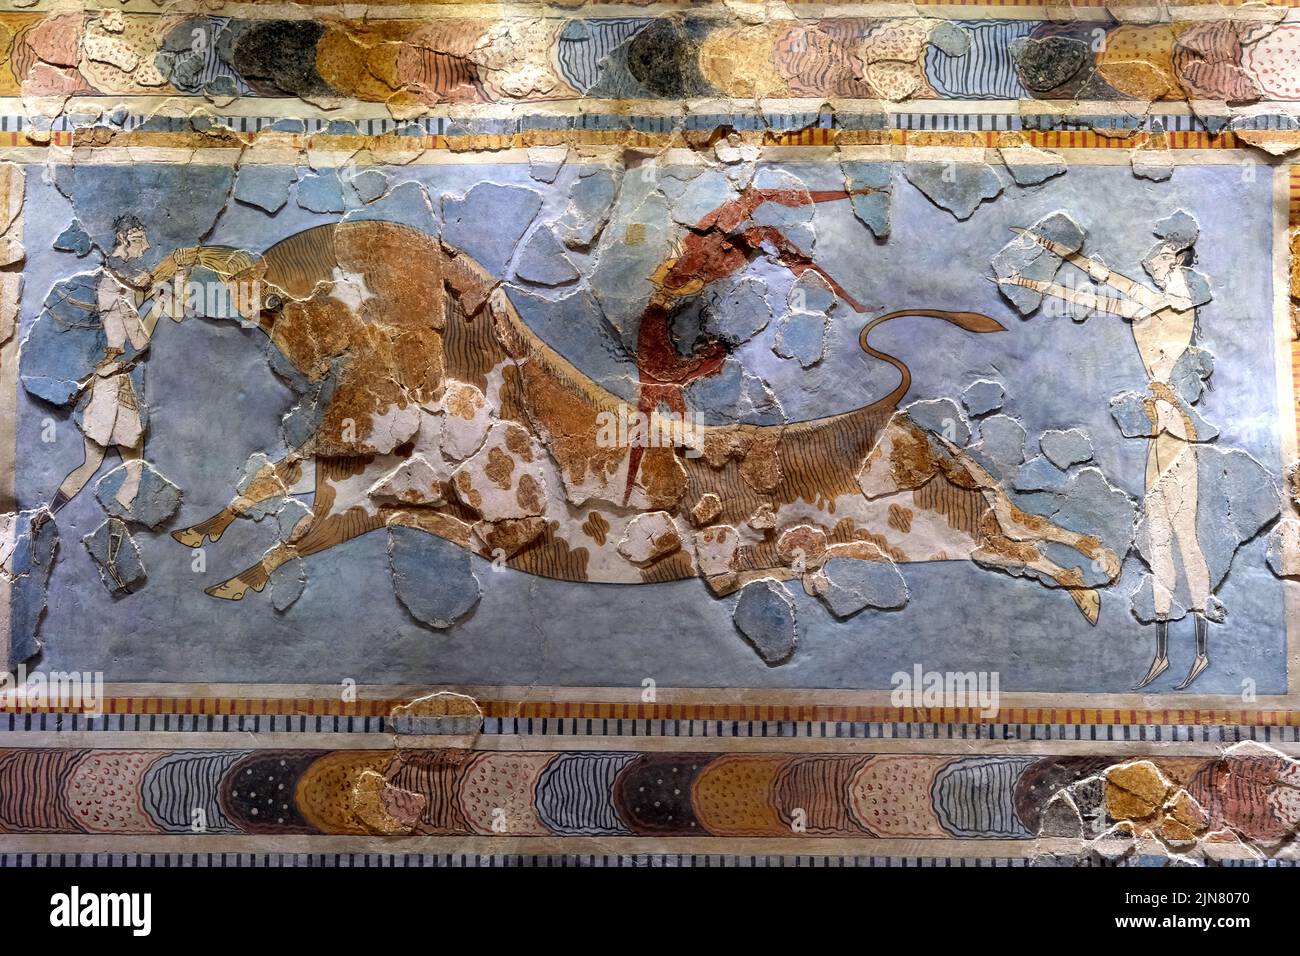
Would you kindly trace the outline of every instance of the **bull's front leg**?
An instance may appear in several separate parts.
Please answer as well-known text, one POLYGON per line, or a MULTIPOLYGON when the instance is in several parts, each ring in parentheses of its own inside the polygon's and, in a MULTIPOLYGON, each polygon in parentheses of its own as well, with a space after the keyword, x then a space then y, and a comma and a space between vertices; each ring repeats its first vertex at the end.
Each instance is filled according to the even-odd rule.
POLYGON ((1100 612, 1100 599, 1094 585, 1086 580, 1081 567, 1064 567, 1044 555, 1041 545, 1048 541, 1072 548, 1089 560, 1109 584, 1119 576, 1120 559, 1095 537, 1060 527, 1047 519, 1021 511, 991 475, 965 451, 943 437, 921 429, 904 414, 898 412, 882 432, 858 475, 859 486, 871 500, 901 490, 917 490, 933 481, 945 481, 976 496, 981 503, 969 557, 977 563, 1013 574, 1030 577, 1065 590, 1089 621, 1095 624, 1100 612))
POLYGON ((253 474, 225 508, 200 523, 172 532, 172 538, 189 548, 201 547, 206 539, 216 543, 235 519, 246 514, 261 502, 290 494, 311 491, 314 487, 314 460, 307 451, 301 449, 290 453, 278 461, 269 463, 253 474))
POLYGON ((952 467, 956 481, 972 481, 988 503, 1000 535, 1014 542, 1051 542, 1063 545, 1077 551, 1092 562, 1096 570, 1105 575, 1105 583, 1109 584, 1118 577, 1121 567, 1121 559, 1095 536, 1080 533, 1061 527, 1043 516, 1027 513, 1018 508, 1003 488, 983 468, 960 449, 952 448, 952 467))

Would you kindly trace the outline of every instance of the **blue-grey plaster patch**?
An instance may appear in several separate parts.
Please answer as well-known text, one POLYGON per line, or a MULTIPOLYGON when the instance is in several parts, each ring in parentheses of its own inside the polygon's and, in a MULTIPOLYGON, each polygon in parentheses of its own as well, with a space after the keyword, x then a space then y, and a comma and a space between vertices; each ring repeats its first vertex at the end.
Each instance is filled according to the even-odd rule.
POLYGON ((570 283, 579 278, 580 274, 570 259, 565 254, 564 249, 550 227, 541 227, 533 232, 525 244, 514 272, 520 280, 538 285, 554 287, 570 283))
POLYGON ((1086 430, 1078 428, 1059 430, 1048 430, 1039 437, 1039 445, 1044 455, 1061 470, 1067 470, 1074 465, 1083 463, 1091 460, 1094 452, 1092 441, 1086 430))
POLYGON ((415 529, 391 525, 388 530, 388 546, 389 564, 394 591, 402 604, 416 620, 436 629, 450 628, 473 610, 480 600, 481 586, 472 569, 470 556, 467 551, 451 543, 415 529))
POLYGON ((905 163, 904 173, 910 182, 937 206, 950 212, 958 220, 967 220, 982 203, 996 199, 1003 191, 1003 184, 995 169, 986 164, 920 161, 905 163))
POLYGON ((824 580, 819 590, 819 597, 837 618, 848 618, 867 608, 882 610, 896 610, 905 607, 910 597, 906 583, 894 564, 886 560, 872 561, 849 558, 832 558, 825 563, 820 573, 824 580))
POLYGON ((779 582, 765 580, 751 583, 743 589, 734 609, 733 620, 736 627, 768 665, 780 664, 792 657, 797 645, 797 634, 794 604, 785 586, 779 582))
POLYGON ((93 532, 83 537, 83 544, 98 568, 101 579, 110 592, 129 592, 145 580, 146 574, 139 547, 122 521, 116 518, 108 518, 93 532))
MULTIPOLYGON (((268 214, 275 214, 288 203, 290 188, 297 178, 296 170, 291 167, 256 164, 242 164, 234 185, 234 197, 238 200, 261 209, 268 214)), ((299 199, 303 202, 303 195, 300 187, 299 199)))
POLYGON ((470 255, 492 274, 501 275, 514 254, 517 245, 542 206, 542 196, 535 189, 483 182, 474 186, 461 197, 450 196, 443 199, 443 237, 446 242, 470 255))
POLYGON ((825 314, 796 311, 783 316, 778 323, 774 352, 784 358, 797 360, 803 368, 810 368, 823 358, 825 332, 827 320, 825 314))
POLYGON ((180 490, 147 461, 126 462, 110 471, 97 482, 95 490, 96 496, 109 515, 131 523, 140 524, 152 529, 158 528, 175 514, 180 502, 180 490), (139 473, 138 489, 131 500, 125 504, 117 497, 133 470, 139 473))
POLYGON ((955 402, 950 399, 940 399, 917 401, 906 406, 903 411, 912 422, 925 431, 940 435, 947 440, 959 446, 965 446, 970 442, 971 436, 970 426, 955 402))
POLYGON ((999 382, 985 379, 981 379, 974 382, 965 389, 962 395, 962 403, 970 415, 977 418, 999 410, 1003 407, 1005 392, 1004 386, 999 382))

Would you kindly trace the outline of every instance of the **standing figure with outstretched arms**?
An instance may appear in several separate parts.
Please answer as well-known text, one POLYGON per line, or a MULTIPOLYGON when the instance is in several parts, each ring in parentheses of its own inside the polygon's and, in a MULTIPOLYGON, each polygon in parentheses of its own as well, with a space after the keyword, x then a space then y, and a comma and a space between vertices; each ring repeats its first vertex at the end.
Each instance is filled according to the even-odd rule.
POLYGON ((1180 394, 1175 370, 1194 343, 1197 321, 1196 299, 1189 285, 1193 252, 1190 242, 1164 238, 1142 263, 1157 288, 1152 289, 1109 268, 1105 264, 1028 230, 1015 230, 1088 274, 1091 280, 1116 290, 1119 296, 1106 296, 1087 288, 1073 289, 1055 283, 1016 276, 997 279, 998 283, 1022 286, 1090 310, 1127 319, 1148 380, 1146 396, 1137 397, 1148 443, 1145 477, 1144 517, 1150 540, 1149 550, 1157 632, 1155 658, 1135 690, 1152 683, 1168 666, 1168 627, 1178 578, 1176 569, 1181 564, 1195 629, 1196 655, 1188 674, 1176 689, 1186 689, 1207 667, 1208 612, 1212 604, 1208 566, 1198 536, 1198 445, 1212 436, 1190 403, 1197 397, 1180 394))

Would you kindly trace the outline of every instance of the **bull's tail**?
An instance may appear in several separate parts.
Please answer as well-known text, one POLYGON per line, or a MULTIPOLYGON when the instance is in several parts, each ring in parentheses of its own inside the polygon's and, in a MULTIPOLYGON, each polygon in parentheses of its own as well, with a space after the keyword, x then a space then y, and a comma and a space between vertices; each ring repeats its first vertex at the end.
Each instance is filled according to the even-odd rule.
POLYGON ((895 367, 900 372, 900 383, 890 394, 874 403, 872 407, 896 407, 908 391, 912 381, 910 370, 906 364, 895 356, 878 351, 870 346, 868 338, 872 330, 883 323, 899 317, 914 316, 939 318, 970 332, 981 333, 1005 331, 1005 327, 995 320, 980 313, 922 309, 906 309, 885 314, 873 320, 863 327, 859 337, 860 346, 865 353, 895 367))

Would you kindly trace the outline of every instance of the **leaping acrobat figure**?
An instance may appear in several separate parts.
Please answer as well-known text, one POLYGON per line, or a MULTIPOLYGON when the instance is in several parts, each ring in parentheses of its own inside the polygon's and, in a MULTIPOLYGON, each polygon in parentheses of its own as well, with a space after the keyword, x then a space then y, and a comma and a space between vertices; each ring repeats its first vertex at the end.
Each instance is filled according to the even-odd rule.
POLYGON ((1150 384, 1141 405, 1150 426, 1146 470, 1145 514, 1151 539, 1150 553, 1157 630, 1155 655, 1149 670, 1133 690, 1150 685, 1168 666, 1168 620, 1177 581, 1176 547, 1190 595, 1190 608, 1194 619, 1196 656, 1186 677, 1175 689, 1184 690, 1208 667, 1206 609, 1211 597, 1208 566, 1197 536, 1198 488, 1197 442, 1199 418, 1171 383, 1176 364, 1193 343, 1198 313, 1189 293, 1183 268, 1191 264, 1192 249, 1165 241, 1143 262, 1159 290, 1151 289, 1111 269, 1100 262, 1026 229, 1013 229, 1121 294, 1117 297, 1018 276, 998 279, 1000 283, 1022 286, 1096 311, 1127 319, 1150 384))
MULTIPOLYGON (((762 204, 773 203, 790 208, 849 199, 880 191, 872 187, 810 191, 786 188, 761 188, 749 186, 739 196, 706 214, 688 233, 675 252, 661 264, 651 278, 655 289, 642 315, 638 333, 636 360, 639 374, 637 411, 648 416, 664 405, 672 414, 685 415, 684 389, 693 381, 718 374, 728 353, 724 343, 712 337, 696 344, 688 355, 681 354, 673 343, 671 327, 674 309, 686 298, 697 294, 716 281, 735 274, 763 254, 770 254, 797 278, 810 270, 825 280, 838 297, 860 314, 866 311, 836 280, 806 255, 775 226, 755 224, 751 218, 762 204)), ((645 448, 635 446, 631 451, 624 503, 634 487, 645 448)))

